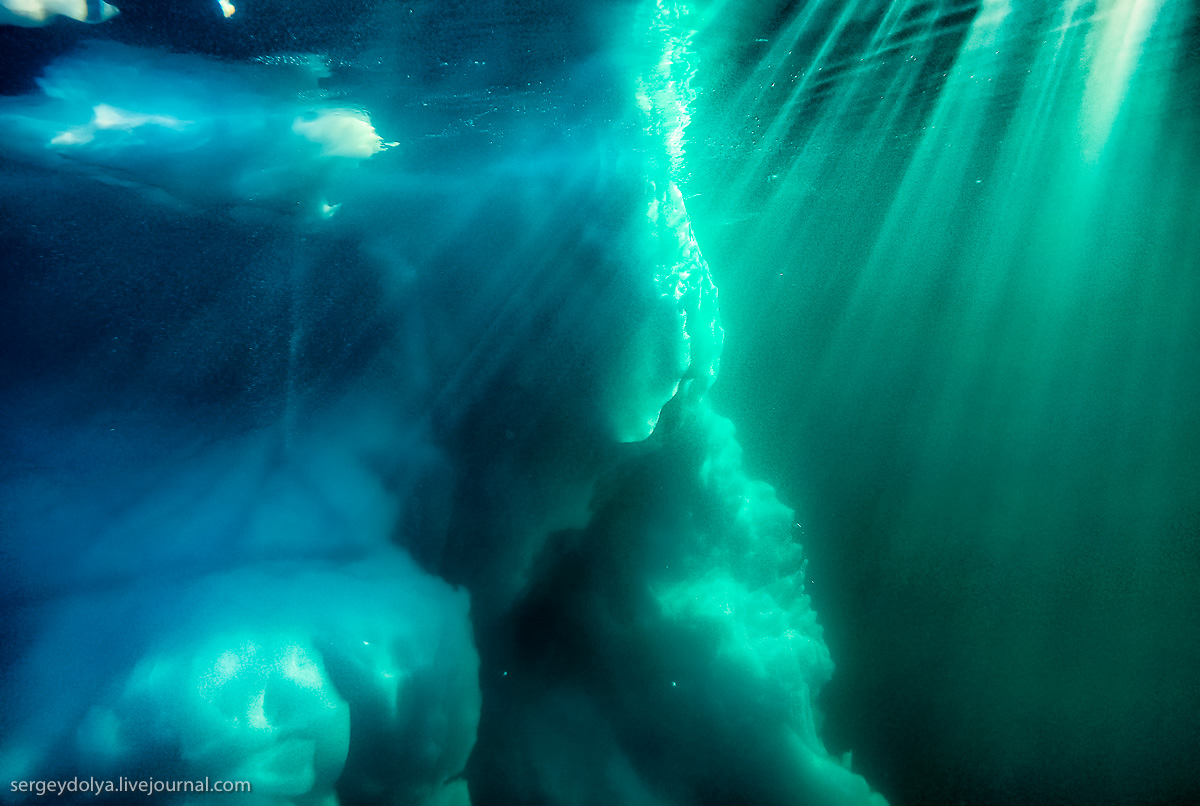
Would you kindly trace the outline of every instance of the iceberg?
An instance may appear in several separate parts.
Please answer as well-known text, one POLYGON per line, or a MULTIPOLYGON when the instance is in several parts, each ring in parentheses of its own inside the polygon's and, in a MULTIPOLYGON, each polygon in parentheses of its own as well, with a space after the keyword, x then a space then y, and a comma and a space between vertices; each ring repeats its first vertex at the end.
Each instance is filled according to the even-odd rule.
MULTIPOLYGON (((858 744, 949 749, 999 732, 1004 698, 909 737, 939 695, 961 704, 971 668, 993 684, 1027 643, 1016 616, 1004 646, 961 660, 971 635, 938 632, 957 616, 935 593, 973 552, 970 534, 1002 532, 1056 492, 1051 453, 1105 435, 1187 453, 1186 395, 1196 285, 1165 266, 1164 244, 1195 244, 1191 117, 1167 115, 1195 84, 1194 53, 1171 50, 1197 22, 1170 0, 1020 10, 1007 3, 485 2, 201 4, 166 21, 162 9, 129 5, 110 25, 37 28, 57 15, 96 23, 117 13, 107 4, 3 0, 0 35, 38 75, 0 100, 0 340, 0 802, 21 802, 48 782, 237 782, 260 804, 885 806, 889 799, 948 804, 961 794, 951 761, 899 773, 858 744), (1175 391, 1156 400, 1172 427, 1121 430, 1134 397, 1079 358, 1090 349, 1159 367, 1175 391), (844 646, 861 710, 827 726, 822 714, 844 646), (910 663, 901 688, 866 647, 873 640, 910 663), (1115 264, 1132 277, 1140 255, 1157 267, 1148 288, 1103 274, 1115 264), (810 509, 823 513, 824 564, 806 546, 810 509), (1062 411, 1037 396, 1062 385, 1079 393, 1062 411), (1174 84, 1146 71, 1170 50, 1174 84), (1126 323, 1173 321, 1172 339, 1126 323), (1181 212, 1155 218, 1158 186, 1181 212), (813 598, 837 566, 841 594, 813 598), (1126 393, 1107 408, 1092 405, 1095 389, 1126 393), (930 768, 950 782, 912 784, 930 768), (975 411, 1001 425, 975 428, 975 411)), ((1014 781, 1056 733, 1006 743, 995 779, 1014 781)), ((1195 477, 1160 474, 1103 502, 1160 501, 1195 477)), ((991 578, 968 593, 994 603, 1023 583, 991 578)), ((178 804, 208 799, 178 787, 154 793, 178 804)), ((1010 545, 985 567, 1021 568, 1010 545)), ((1180 533, 1195 520, 1163 515, 1180 533)))
MULTIPOLYGON (((247 782, 257 803, 704 803, 731 797, 762 803, 881 804, 884 800, 824 749, 815 696, 834 668, 805 590, 791 511, 743 471, 732 425, 706 404, 723 343, 716 284, 688 215, 682 147, 691 93, 672 65, 686 56, 681 12, 665 7, 574 14, 579 54, 529 67, 542 89, 484 70, 515 43, 450 54, 429 43, 424 77, 392 57, 414 26, 467 24, 451 14, 414 21, 389 5, 377 11, 356 62, 332 52, 229 60, 126 43, 92 42, 45 64, 35 91, 0 101, 7 209, 21 280, 12 299, 14 362, 6 385, 5 420, 16 424, 4 486, 6 619, 0 773, 15 782, 71 779, 247 782)), ((519 40, 535 18, 492 20, 519 40)))

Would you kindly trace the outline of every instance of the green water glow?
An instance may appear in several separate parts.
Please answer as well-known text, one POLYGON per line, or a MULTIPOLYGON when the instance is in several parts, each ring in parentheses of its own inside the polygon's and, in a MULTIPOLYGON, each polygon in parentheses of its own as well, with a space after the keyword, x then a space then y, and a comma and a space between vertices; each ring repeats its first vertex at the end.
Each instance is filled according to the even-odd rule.
POLYGON ((751 464, 799 509, 813 566, 813 596, 839 669, 826 695, 830 750, 854 746, 856 768, 895 802, 1169 802, 1196 786, 1190 753, 1200 739, 1200 650, 1200 202, 1200 73, 1195 6, 1167 0, 1051 4, 819 3, 772 11, 729 3, 699 17, 697 101, 689 134, 689 208, 719 286, 728 339, 713 400, 736 421, 751 464))

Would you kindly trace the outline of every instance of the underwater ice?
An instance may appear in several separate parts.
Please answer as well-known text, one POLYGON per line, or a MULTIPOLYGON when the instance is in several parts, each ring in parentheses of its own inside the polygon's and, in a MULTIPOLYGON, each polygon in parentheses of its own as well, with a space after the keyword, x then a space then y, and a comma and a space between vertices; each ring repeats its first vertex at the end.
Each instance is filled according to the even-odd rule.
MULTIPOLYGON (((0 777, 13 781, 72 777, 248 780, 259 803, 882 804, 864 781, 827 753, 818 736, 815 696, 834 669, 807 595, 791 511, 743 471, 733 426, 704 403, 722 345, 715 288, 676 181, 683 92, 655 58, 633 92, 624 51, 611 42, 586 64, 556 67, 554 126, 500 108, 482 140, 419 119, 411 85, 390 96, 365 84, 326 93, 318 60, 249 65, 110 44, 92 44, 45 67, 37 92, 0 103, 6 208, 19 280, 12 295, 4 417, 13 427, 3 490, 5 620, 0 777), (623 97, 615 116, 590 98, 623 97)), ((635 15, 661 34, 679 18, 659 7, 635 15)))
POLYGON ((56 17, 61 16, 82 22, 97 23, 110 19, 120 13, 118 8, 101 0, 90 4, 88 0, 1 0, 0 5, 0 25, 8 24, 29 27, 41 26, 54 21, 56 17))
POLYGON ((189 55, 141 51, 105 43, 93 43, 77 54, 50 65, 39 80, 42 97, 0 107, 0 118, 6 125, 3 147, 50 169, 81 171, 101 181, 136 187, 178 203, 204 206, 239 203, 282 206, 299 202, 310 216, 319 214, 332 185, 356 164, 385 148, 365 113, 317 100, 305 103, 303 95, 316 95, 321 66, 303 63, 287 69, 275 68, 267 75, 189 55))

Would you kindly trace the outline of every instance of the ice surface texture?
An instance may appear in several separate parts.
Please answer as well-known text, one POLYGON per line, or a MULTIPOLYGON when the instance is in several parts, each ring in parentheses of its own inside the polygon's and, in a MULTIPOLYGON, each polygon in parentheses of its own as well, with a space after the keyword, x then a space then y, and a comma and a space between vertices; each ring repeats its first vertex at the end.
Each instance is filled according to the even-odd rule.
POLYGON ((295 55, 240 62, 104 42, 81 48, 46 66, 37 91, 1 102, 5 213, 13 256, 4 409, 9 460, 3 487, 5 644, 0 775, 11 781, 79 776, 249 780, 260 803, 875 804, 883 800, 826 752, 818 737, 814 698, 833 668, 805 590, 791 512, 743 471, 732 425, 704 404, 722 349, 716 286, 686 212, 681 143, 687 115, 686 20, 674 5, 523 10, 487 3, 468 13, 425 3, 415 21, 392 5, 374 11, 357 63, 295 55), (447 55, 439 30, 492 30, 510 35, 447 55), (562 53, 511 70, 522 41, 562 53))
POLYGON ((82 22, 98 23, 111 19, 119 13, 118 8, 100 0, 93 2, 86 0, 3 0, 0 4, 0 25, 13 25, 27 27, 38 27, 54 21, 59 15, 82 22))

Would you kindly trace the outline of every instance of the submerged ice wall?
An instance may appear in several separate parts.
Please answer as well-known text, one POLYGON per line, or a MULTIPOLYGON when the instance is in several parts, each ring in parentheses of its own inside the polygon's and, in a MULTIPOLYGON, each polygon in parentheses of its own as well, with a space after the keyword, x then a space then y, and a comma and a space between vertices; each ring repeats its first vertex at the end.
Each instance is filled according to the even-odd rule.
POLYGON ((13 256, 6 304, 4 524, 1 776, 13 781, 79 777, 249 780, 256 803, 882 804, 866 783, 823 748, 814 699, 833 668, 806 592, 792 513, 742 469, 732 424, 706 406, 722 343, 715 285, 687 216, 683 148, 689 101, 687 8, 671 4, 556 6, 552 13, 499 2, 449 9, 432 4, 364 6, 350 42, 333 26, 326 55, 264 54, 250 63, 142 47, 131 11, 109 28, 125 42, 89 45, 45 66, 36 91, 1 102, 5 237, 13 256))

